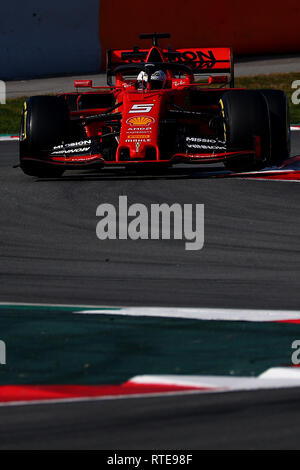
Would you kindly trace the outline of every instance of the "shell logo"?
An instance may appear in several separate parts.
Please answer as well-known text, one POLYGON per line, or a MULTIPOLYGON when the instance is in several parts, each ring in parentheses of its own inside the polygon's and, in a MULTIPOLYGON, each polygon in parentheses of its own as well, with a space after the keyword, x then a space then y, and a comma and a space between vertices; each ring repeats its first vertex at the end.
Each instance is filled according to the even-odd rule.
POLYGON ((147 116, 137 116, 127 119, 126 123, 130 124, 132 126, 147 126, 156 121, 155 120, 155 119, 151 117, 147 116))

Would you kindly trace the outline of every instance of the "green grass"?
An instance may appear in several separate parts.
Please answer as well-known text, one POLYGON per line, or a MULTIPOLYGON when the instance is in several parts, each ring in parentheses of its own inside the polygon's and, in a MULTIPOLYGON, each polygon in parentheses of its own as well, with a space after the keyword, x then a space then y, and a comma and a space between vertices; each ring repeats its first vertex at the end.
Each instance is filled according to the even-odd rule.
POLYGON ((290 109, 291 123, 300 123, 300 104, 298 105, 293 104, 291 100, 291 94, 296 91, 291 86, 294 80, 300 80, 300 73, 286 73, 282 74, 259 75, 255 76, 235 78, 235 87, 243 87, 251 89, 265 88, 278 89, 284 91, 288 97, 290 109))
MULTIPOLYGON (((300 79, 300 73, 286 73, 284 74, 280 74, 260 75, 248 77, 244 77, 236 78, 235 83, 235 87, 243 87, 251 89, 266 88, 279 89, 285 91, 289 100, 291 119, 291 123, 300 123, 300 104, 298 105, 293 104, 291 100, 291 95, 296 90, 291 87, 293 81, 300 79)), ((23 103, 26 97, 22 97, 15 99, 8 99, 6 105, 0 105, 0 134, 19 133, 20 120, 23 103)))
POLYGON ((21 114, 23 106, 24 100, 25 102, 26 97, 23 97, 15 99, 8 99, 6 105, 0 104, 0 134, 18 134, 20 127, 21 114))

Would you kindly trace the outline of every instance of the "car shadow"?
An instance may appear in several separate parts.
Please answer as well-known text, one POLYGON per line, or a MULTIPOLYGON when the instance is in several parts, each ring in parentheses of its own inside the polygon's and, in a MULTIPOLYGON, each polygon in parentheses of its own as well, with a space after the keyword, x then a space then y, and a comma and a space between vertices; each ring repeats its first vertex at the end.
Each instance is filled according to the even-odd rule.
POLYGON ((190 166, 186 168, 172 168, 161 171, 137 171, 118 168, 107 168, 100 170, 83 170, 81 173, 78 169, 73 172, 67 171, 61 178, 36 178, 35 182, 60 181, 58 182, 83 181, 87 182, 92 181, 120 181, 167 180, 190 179, 209 179, 224 176, 231 174, 230 171, 225 170, 223 166, 211 167, 208 169, 206 164, 206 168, 192 167, 190 166))

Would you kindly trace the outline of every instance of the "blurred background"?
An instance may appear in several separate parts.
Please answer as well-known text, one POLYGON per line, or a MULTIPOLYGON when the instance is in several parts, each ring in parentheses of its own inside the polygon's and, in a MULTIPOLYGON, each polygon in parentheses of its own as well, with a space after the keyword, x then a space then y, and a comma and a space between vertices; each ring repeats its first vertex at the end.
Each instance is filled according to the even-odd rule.
MULTIPOLYGON (((105 68, 105 53, 107 48, 129 48, 140 43, 137 35, 142 32, 170 32, 172 36, 171 42, 173 47, 187 47, 228 45, 233 47, 235 56, 290 54, 300 52, 299 18, 300 8, 298 0, 286 0, 284 4, 270 0, 253 0, 249 2, 240 2, 233 0, 210 2, 191 0, 164 0, 153 0, 146 2, 135 0, 124 2, 117 0, 53 0, 49 3, 36 0, 28 0, 22 3, 17 0, 12 0, 1 5, 0 30, 0 78, 4 80, 21 79, 64 74, 96 72, 105 68)), ((167 46, 169 41, 165 41, 163 45, 167 46)))

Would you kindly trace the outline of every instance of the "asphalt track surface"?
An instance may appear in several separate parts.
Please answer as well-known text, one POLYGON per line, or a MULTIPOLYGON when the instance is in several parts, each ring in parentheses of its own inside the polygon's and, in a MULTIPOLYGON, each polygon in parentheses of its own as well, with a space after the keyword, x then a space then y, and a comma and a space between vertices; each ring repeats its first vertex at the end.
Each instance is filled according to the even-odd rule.
MULTIPOLYGON (((300 402, 299 389, 295 389, 202 395, 193 395, 181 397, 147 398, 103 401, 99 402, 2 408, 0 412, 0 449, 109 449, 114 450, 162 449, 183 449, 187 450, 212 449, 299 449, 300 402)), ((101 458, 97 456, 98 463, 102 464, 101 458)))
MULTIPOLYGON (((100 173, 68 173, 60 180, 40 180, 27 177, 11 166, 17 162, 18 143, 0 143, 0 157, 1 275, 0 301, 40 302, 121 305, 151 305, 298 309, 300 297, 299 282, 300 256, 299 243, 300 223, 298 215, 300 208, 299 184, 290 182, 217 179, 206 177, 207 167, 180 167, 162 175, 141 175, 107 171, 100 173), (205 245, 202 251, 185 251, 182 241, 99 241, 96 237, 96 207, 103 202, 118 203, 118 195, 127 195, 130 203, 139 202, 148 205, 155 202, 205 203, 205 245)), ((171 449, 248 448, 299 448, 299 389, 204 395, 192 395, 183 397, 147 398, 53 405, 5 407, 0 410, 0 449, 27 448, 171 449)), ((300 132, 292 134, 293 144, 292 155, 300 154, 300 132)))
MULTIPOLYGON (((1 143, 0 148, 0 192, 1 242, 0 295, 1 301, 39 302, 103 305, 140 305, 251 308, 298 309, 300 299, 299 280, 300 258, 299 242, 300 224, 299 215, 300 197, 297 183, 235 179, 219 179, 203 177, 208 167, 183 166, 171 169, 167 174, 128 174, 121 170, 113 173, 107 169, 100 173, 68 172, 59 180, 42 180, 25 176, 20 169, 13 169, 12 165, 17 162, 18 143, 1 143), (151 203, 205 204, 205 245, 201 251, 186 251, 183 240, 112 240, 100 241, 96 236, 96 208, 101 203, 108 202, 118 207, 119 195, 128 195, 128 204, 142 203, 149 207, 151 203)), ((300 153, 300 132, 293 132, 293 154, 300 153)))

